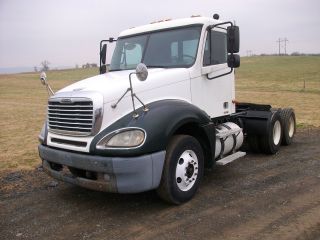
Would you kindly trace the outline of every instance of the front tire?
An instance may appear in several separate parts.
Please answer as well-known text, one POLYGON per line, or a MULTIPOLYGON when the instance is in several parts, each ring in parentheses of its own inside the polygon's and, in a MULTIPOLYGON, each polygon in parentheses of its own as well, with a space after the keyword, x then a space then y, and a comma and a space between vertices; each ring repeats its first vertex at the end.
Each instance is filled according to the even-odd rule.
POLYGON ((162 177, 159 188, 157 190, 158 195, 164 200, 170 203, 177 204, 183 203, 191 199, 195 194, 203 175, 204 163, 203 151, 201 145, 194 137, 186 135, 174 135, 172 138, 167 147, 166 157, 162 177))

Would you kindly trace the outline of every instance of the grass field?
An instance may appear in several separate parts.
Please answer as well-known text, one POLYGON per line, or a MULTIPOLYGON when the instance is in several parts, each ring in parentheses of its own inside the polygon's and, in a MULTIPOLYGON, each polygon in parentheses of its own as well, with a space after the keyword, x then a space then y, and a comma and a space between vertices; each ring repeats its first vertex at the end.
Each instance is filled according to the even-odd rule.
MULTIPOLYGON (((236 96, 238 101, 261 103, 267 103, 277 107, 291 106, 295 109, 299 126, 302 127, 311 125, 320 127, 320 57, 250 57, 248 58, 242 58, 241 66, 236 73, 236 96)), ((22 74, 0 75, 0 112, 1 116, 0 125, 0 171, 15 169, 32 168, 40 163, 37 151, 38 135, 42 126, 46 113, 47 94, 44 88, 40 83, 38 73, 24 73, 22 74)), ((84 78, 95 75, 98 71, 97 69, 76 69, 72 70, 49 71, 47 75, 52 87, 57 90, 71 83, 84 78)))

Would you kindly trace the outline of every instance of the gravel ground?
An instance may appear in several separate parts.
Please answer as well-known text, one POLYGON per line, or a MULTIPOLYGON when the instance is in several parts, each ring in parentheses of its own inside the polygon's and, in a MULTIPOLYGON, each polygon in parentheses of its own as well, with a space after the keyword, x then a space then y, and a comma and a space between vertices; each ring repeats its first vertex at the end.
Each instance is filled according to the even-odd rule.
POLYGON ((282 147, 278 154, 271 156, 251 154, 226 166, 217 167, 205 171, 205 177, 195 198, 189 202, 180 206, 172 206, 161 201, 153 191, 140 194, 128 195, 112 194, 92 191, 53 180, 44 173, 40 167, 32 171, 0 172, 0 239, 320 239, 320 129, 312 128, 299 131, 292 145, 288 147, 282 147))

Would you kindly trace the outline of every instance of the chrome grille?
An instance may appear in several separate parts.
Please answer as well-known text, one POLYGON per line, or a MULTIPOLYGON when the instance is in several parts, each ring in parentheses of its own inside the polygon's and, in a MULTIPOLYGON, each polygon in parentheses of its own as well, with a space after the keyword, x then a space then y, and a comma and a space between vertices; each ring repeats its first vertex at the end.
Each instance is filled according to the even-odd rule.
POLYGON ((48 122, 49 130, 54 133, 62 134, 66 135, 85 136, 92 134, 94 123, 94 109, 92 100, 88 99, 54 99, 48 101, 48 122))

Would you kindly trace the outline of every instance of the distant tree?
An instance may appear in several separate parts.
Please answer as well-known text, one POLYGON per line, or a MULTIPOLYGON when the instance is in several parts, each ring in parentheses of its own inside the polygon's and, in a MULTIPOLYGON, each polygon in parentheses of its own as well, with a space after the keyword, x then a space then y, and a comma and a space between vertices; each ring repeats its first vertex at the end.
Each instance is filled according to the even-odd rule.
POLYGON ((298 52, 293 52, 292 51, 291 56, 299 56, 301 54, 298 52))
POLYGON ((38 70, 37 66, 34 66, 34 71, 37 72, 38 72, 38 70))
POLYGON ((79 67, 78 63, 77 65, 76 63, 75 68, 78 69, 79 67))
POLYGON ((41 67, 42 65, 41 71, 48 71, 49 70, 49 66, 50 62, 46 60, 45 60, 41 62, 41 67))

